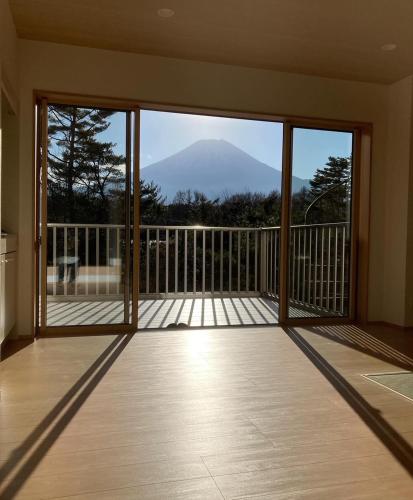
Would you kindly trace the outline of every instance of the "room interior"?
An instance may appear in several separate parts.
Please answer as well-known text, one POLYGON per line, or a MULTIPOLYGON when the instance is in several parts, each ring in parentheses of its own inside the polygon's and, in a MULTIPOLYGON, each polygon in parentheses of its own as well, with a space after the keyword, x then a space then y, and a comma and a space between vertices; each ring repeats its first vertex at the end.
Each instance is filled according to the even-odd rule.
MULTIPOLYGON (((168 3, 123 1, 0 0, 0 430, 0 498, 112 498, 232 499, 411 498, 413 467, 413 73, 413 5, 408 1, 293 2, 284 0, 256 2, 172 0, 168 3), (253 123, 279 124, 279 218, 230 224, 210 219, 177 219, 165 198, 157 197, 160 216, 147 216, 143 208, 142 172, 146 170, 145 113, 253 123), (76 201, 60 198, 58 175, 67 182, 58 152, 69 135, 81 145, 81 135, 61 120, 92 119, 106 133, 105 140, 123 145, 98 165, 113 176, 109 209, 77 209, 76 201), (311 158, 317 148, 299 137, 302 130, 325 136, 326 156, 342 159, 348 176, 337 183, 344 203, 338 216, 308 207, 331 192, 320 191, 295 218, 299 196, 292 186, 300 177, 298 157, 311 158), (348 151, 339 150, 329 133, 348 134, 348 151)), ((170 131, 153 136, 160 151, 167 135, 179 132, 174 121, 170 131)), ((91 193, 97 181, 90 170, 80 178, 91 193)), ((173 153, 188 154, 173 135, 173 153)))

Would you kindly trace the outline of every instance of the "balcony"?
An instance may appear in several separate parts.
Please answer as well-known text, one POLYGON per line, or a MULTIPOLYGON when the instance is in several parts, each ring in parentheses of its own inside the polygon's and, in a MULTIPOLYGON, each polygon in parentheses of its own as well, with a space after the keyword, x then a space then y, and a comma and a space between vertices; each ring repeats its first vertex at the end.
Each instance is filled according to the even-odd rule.
MULTIPOLYGON (((278 322, 280 227, 259 228, 186 226, 142 226, 140 230, 140 255, 138 328, 157 328, 177 326, 223 326, 273 324, 278 322)), ((131 289, 121 256, 125 254, 124 226, 116 225, 48 224, 48 253, 51 257, 47 269, 47 317, 49 326, 120 323, 128 313, 124 309, 124 292, 131 289)), ((342 316, 347 314, 348 292, 347 238, 349 230, 348 223, 291 226, 290 234, 289 317, 342 316)))

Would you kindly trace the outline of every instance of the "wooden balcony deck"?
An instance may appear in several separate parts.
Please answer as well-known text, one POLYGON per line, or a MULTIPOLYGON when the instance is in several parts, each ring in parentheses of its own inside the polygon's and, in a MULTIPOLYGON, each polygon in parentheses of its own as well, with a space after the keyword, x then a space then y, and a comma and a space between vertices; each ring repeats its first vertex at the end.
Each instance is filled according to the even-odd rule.
MULTIPOLYGON (((167 299, 145 299, 139 301, 138 328, 164 328, 174 323, 183 323, 190 327, 196 327, 269 325, 278 323, 278 304, 268 298, 256 297, 228 297, 224 298, 189 298, 167 299)), ((123 305, 122 301, 96 300, 85 300, 55 301, 49 301, 47 312, 49 326, 75 325, 114 324, 121 322, 123 317, 123 305)))

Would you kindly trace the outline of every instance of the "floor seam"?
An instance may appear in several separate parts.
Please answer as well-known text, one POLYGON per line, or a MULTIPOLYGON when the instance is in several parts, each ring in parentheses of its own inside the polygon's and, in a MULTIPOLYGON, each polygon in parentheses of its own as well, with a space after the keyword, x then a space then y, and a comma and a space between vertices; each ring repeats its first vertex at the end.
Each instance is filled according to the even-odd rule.
POLYGON ((189 481, 193 481, 203 479, 210 477, 210 474, 208 475, 199 476, 188 478, 163 481, 158 481, 147 483, 142 483, 125 486, 116 488, 112 488, 93 490, 75 493, 68 495, 53 497, 48 498, 47 500, 52 500, 66 498, 78 497, 81 495, 98 493, 114 491, 121 490, 126 490, 130 489, 156 485, 163 484, 184 482, 189 481))
MULTIPOLYGON (((334 463, 351 462, 355 460, 360 459, 375 457, 381 457, 386 456, 386 453, 379 452, 366 455, 362 455, 355 457, 350 457, 345 459, 335 460, 323 459, 325 460, 308 461, 305 463, 301 463, 293 465, 289 465, 271 466, 265 467, 255 470, 248 470, 237 472, 219 474, 212 475, 213 478, 217 477, 221 477, 239 475, 243 474, 256 473, 264 471, 273 470, 289 469, 303 467, 308 464, 313 465, 328 463, 334 463)), ((389 474, 383 474, 384 477, 391 476, 400 473, 391 473, 389 474)))
MULTIPOLYGON (((256 497, 262 497, 266 496, 270 498, 270 495, 272 495, 278 490, 271 490, 273 491, 251 493, 249 494, 243 494, 230 497, 233 500, 245 500, 252 499, 256 497)), ((333 488, 337 486, 343 486, 355 483, 351 477, 347 479, 343 480, 338 479, 333 481, 330 483, 323 486, 319 486, 318 488, 333 488)), ((399 472, 395 473, 383 474, 379 478, 394 478, 405 477, 399 472)), ((282 492, 284 495, 289 494, 293 494, 298 493, 304 490, 299 489, 295 490, 294 486, 291 490, 282 492)), ((364 479, 357 480, 356 482, 369 481, 380 479, 375 475, 373 475, 364 479)), ((251 474, 251 470, 250 472, 228 474, 214 477, 235 476, 245 474, 251 474)), ((261 472, 259 471, 252 471, 252 473, 257 472, 261 472)))
POLYGON ((204 459, 201 455, 200 458, 202 461, 210 476, 219 492, 223 499, 225 500, 225 497, 222 492, 220 488, 215 480, 214 476, 212 475, 204 459))

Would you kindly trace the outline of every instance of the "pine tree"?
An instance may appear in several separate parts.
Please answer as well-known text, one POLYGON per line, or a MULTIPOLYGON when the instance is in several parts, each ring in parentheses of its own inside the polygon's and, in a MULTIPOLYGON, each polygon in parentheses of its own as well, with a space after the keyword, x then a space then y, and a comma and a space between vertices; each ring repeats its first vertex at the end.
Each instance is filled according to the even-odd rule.
POLYGON ((317 170, 313 178, 310 182, 309 198, 313 204, 307 212, 307 222, 317 223, 338 222, 342 222, 348 219, 348 211, 350 208, 351 186, 351 169, 352 161, 351 157, 329 157, 325 167, 317 170))
POLYGON ((152 182, 145 183, 143 180, 140 180, 140 206, 141 224, 159 224, 163 222, 162 218, 165 207, 165 197, 162 196, 160 187, 152 182))
POLYGON ((292 225, 296 225, 303 224, 306 210, 309 206, 314 197, 310 192, 310 191, 307 187, 303 187, 300 191, 293 193, 291 199, 291 203, 292 207, 291 212, 291 221, 292 225))
POLYGON ((118 202, 124 190, 125 173, 122 167, 125 162, 125 157, 114 153, 115 143, 100 141, 99 135, 110 127, 109 117, 114 113, 110 110, 88 109, 71 106, 57 105, 50 105, 48 109, 49 134, 48 155, 48 204, 49 220, 74 223, 78 222, 108 222, 108 218, 111 211, 109 206, 110 198, 118 202))

